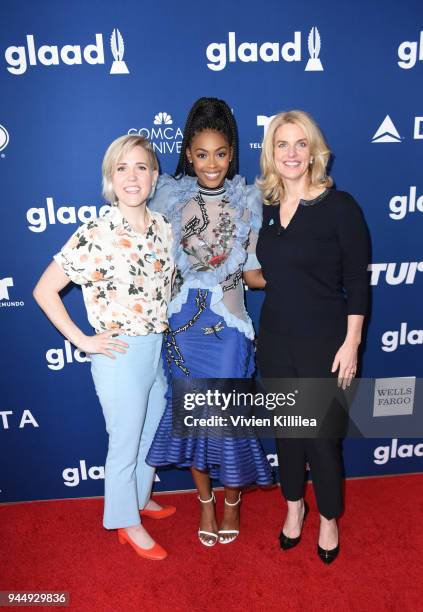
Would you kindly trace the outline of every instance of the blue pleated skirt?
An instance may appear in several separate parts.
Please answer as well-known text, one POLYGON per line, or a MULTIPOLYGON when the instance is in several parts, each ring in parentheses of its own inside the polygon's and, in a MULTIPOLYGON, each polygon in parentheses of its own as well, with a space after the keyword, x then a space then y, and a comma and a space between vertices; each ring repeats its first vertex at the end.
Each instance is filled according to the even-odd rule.
POLYGON ((194 467, 202 471, 208 471, 211 477, 219 479, 224 486, 239 487, 254 483, 264 486, 272 483, 272 472, 259 440, 252 435, 247 438, 199 435, 191 427, 186 437, 174 436, 172 428, 172 380, 176 377, 209 378, 250 378, 254 371, 254 351, 252 341, 234 327, 228 327, 223 318, 211 311, 210 306, 211 294, 205 290, 190 289, 186 302, 179 313, 172 315, 169 321, 170 329, 163 346, 163 362, 168 380, 167 403, 166 408, 146 460, 148 464, 159 467, 173 464, 179 467, 194 467))

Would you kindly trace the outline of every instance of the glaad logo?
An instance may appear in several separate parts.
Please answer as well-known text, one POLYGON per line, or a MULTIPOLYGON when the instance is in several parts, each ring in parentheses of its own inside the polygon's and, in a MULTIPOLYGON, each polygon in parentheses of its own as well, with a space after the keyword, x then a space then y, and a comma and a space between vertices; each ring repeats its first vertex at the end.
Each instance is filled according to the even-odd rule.
POLYGON ((372 143, 384 143, 388 142, 391 143, 396 142, 394 143, 402 142, 402 139, 398 132, 389 115, 387 115, 375 133, 372 139, 372 143))
POLYGON ((9 142, 9 136, 8 132, 4 126, 0 125, 0 152, 4 150, 7 146, 9 142))
POLYGON ((0 280, 0 308, 7 307, 20 307, 24 306, 24 301, 19 301, 15 302, 13 301, 9 301, 10 297, 9 296, 9 288, 14 287, 13 277, 7 277, 0 280))
MULTIPOLYGON (((237 44, 235 32, 228 32, 228 43, 210 43, 207 47, 206 52, 206 56, 208 60, 207 67, 213 71, 219 71, 224 70, 227 66, 227 62, 234 63, 240 61, 245 63, 262 61, 267 63, 270 62, 279 62, 282 60, 286 62, 298 62, 302 61, 302 33, 299 31, 294 31, 294 41, 288 41, 283 44, 278 42, 265 42, 260 45, 256 42, 244 42, 238 45, 237 44)), ((308 48, 310 57, 305 68, 306 71, 323 71, 323 67, 319 58, 321 47, 321 40, 319 32, 316 27, 312 27, 308 37, 308 48)))
MULTIPOLYGON (((14 75, 22 75, 27 71, 29 59, 29 66, 39 65, 48 66, 58 65, 62 63, 66 65, 80 65, 84 62, 91 65, 105 64, 103 34, 95 33, 95 43, 84 46, 79 45, 67 44, 60 48, 56 45, 43 45, 37 48, 33 34, 27 34, 26 39, 26 46, 9 46, 5 52, 5 58, 8 65, 7 70, 14 75)), ((109 74, 128 74, 129 72, 123 59, 124 51, 124 41, 118 29, 114 29, 110 38, 111 49, 114 60, 109 74)))
POLYGON ((93 480, 97 480, 104 479, 104 466, 92 466, 87 470, 86 460, 79 460, 79 467, 69 468, 64 469, 62 473, 63 478, 65 486, 72 487, 78 486, 81 480, 88 480, 88 478, 93 480))
POLYGON ((382 336, 382 350, 386 352, 393 352, 397 350, 398 346, 402 346, 407 344, 414 345, 423 344, 423 330, 412 330, 408 331, 407 326, 407 322, 402 322, 400 325, 400 331, 386 331, 382 336))
POLYGON ((46 355, 47 367, 52 370, 61 370, 66 364, 70 364, 74 362, 82 363, 91 361, 89 356, 85 353, 76 348, 72 352, 72 345, 68 340, 64 340, 64 350, 61 348, 54 348, 47 350, 46 355))
POLYGON ((374 449, 374 463, 380 465, 386 464, 390 459, 400 458, 423 457, 423 442, 415 445, 411 444, 405 444, 398 446, 398 438, 393 438, 390 446, 380 446, 374 449))
POLYGON ((183 130, 179 127, 174 127, 172 116, 166 112, 159 112, 154 117, 153 126, 149 128, 145 127, 139 128, 130 128, 127 134, 138 134, 147 138, 153 144, 153 149, 161 154, 172 153, 180 154, 183 137, 183 130))
POLYGON ((56 224, 56 222, 63 224, 74 224, 79 221, 83 223, 93 220, 98 216, 102 216, 111 209, 110 205, 104 205, 100 207, 98 213, 95 205, 86 205, 76 208, 73 206, 62 206, 55 210, 53 197, 46 197, 46 208, 38 208, 34 207, 29 209, 26 214, 26 218, 29 224, 28 229, 35 233, 40 233, 45 231, 48 224, 56 224))
POLYGON ((411 42, 409 41, 405 41, 400 44, 398 48, 398 55, 399 61, 397 62, 399 67, 403 69, 410 69, 414 67, 418 59, 419 61, 423 61, 423 30, 420 33, 420 39, 419 43, 416 41, 411 42))
MULTIPOLYGON (((36 428, 40 427, 38 423, 32 414, 31 411, 26 409, 25 411, 24 409, 20 418, 18 428, 23 429, 26 425, 30 425, 36 428)), ((14 415, 14 411, 0 411, 0 423, 5 430, 10 429, 9 418, 14 415)))
POLYGON ((126 64, 123 60, 124 52, 124 42, 120 32, 117 28, 113 30, 110 41, 111 49, 114 60, 109 74, 129 74, 129 72, 126 64))
POLYGON ((405 195, 400 196, 398 195, 392 197, 389 203, 389 207, 390 211, 389 216, 395 220, 401 220, 405 217, 407 213, 415 212, 416 210, 423 213, 423 195, 416 198, 417 188, 416 186, 411 186, 409 192, 409 196, 405 195))
POLYGON ((409 415, 413 414, 416 377, 397 377, 391 378, 375 379, 373 414, 374 417, 389 416, 396 416, 409 415))
POLYGON ((423 262, 403 262, 399 264, 395 263, 375 263, 369 264, 368 269, 371 273, 370 285, 374 286, 378 285, 381 275, 385 278, 386 283, 390 285, 398 285, 403 283, 408 284, 414 284, 417 271, 418 272, 423 272, 423 262))
MULTIPOLYGON (((74 487, 79 485, 81 481, 85 481, 89 479, 96 480, 104 479, 104 466, 93 466, 87 469, 86 460, 79 460, 79 467, 67 468, 63 469, 62 476, 64 481, 64 485, 70 487, 74 487)), ((155 481, 160 483, 160 478, 155 473, 155 481)))
POLYGON ((319 58, 320 51, 321 47, 321 41, 319 32, 317 28, 313 27, 309 33, 308 42, 308 47, 310 58, 307 63, 305 71, 323 71, 323 67, 319 58))

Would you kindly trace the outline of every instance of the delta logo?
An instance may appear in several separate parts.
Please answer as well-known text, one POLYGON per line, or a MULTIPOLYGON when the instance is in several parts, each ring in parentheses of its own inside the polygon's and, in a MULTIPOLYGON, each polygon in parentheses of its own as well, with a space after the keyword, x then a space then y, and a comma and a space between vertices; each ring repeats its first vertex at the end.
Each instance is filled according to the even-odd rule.
MULTIPOLYGON (((372 143, 400 143, 405 139, 400 134, 389 115, 386 116, 374 134, 371 140, 372 143)), ((423 116, 415 116, 414 121, 413 139, 418 140, 423 139, 423 116)))
MULTIPOLYGON (((223 71, 229 63, 241 62, 246 63, 269 62, 301 62, 303 58, 302 49, 302 31, 294 31, 293 39, 285 42, 264 42, 260 44, 256 42, 238 42, 236 32, 228 32, 227 42, 211 42, 206 49, 207 67, 213 71, 223 71)), ((319 57, 321 49, 321 37, 317 26, 312 26, 307 38, 307 44, 309 57, 304 69, 306 71, 324 71, 323 65, 319 57)))
MULTIPOLYGON (((69 66, 87 64, 92 65, 105 64, 105 58, 103 34, 95 33, 95 41, 85 45, 77 44, 66 44, 62 46, 51 44, 39 44, 34 34, 26 34, 26 44, 9 46, 5 51, 4 56, 7 63, 7 70, 13 75, 21 76, 26 73, 29 67, 41 65, 46 66, 55 66, 62 64, 69 66)), ((123 36, 116 27, 111 34, 109 41, 111 53, 113 60, 110 70, 110 74, 115 75, 130 74, 124 58, 125 46, 123 36)))

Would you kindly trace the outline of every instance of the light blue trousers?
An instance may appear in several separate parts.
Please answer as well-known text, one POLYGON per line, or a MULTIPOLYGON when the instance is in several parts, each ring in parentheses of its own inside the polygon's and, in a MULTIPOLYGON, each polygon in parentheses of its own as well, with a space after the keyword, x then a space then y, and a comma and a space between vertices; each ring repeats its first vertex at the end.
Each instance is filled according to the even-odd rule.
POLYGON ((100 354, 91 355, 91 370, 97 394, 101 404, 109 437, 108 453, 105 465, 105 488, 104 527, 108 529, 121 528, 140 524, 139 509, 144 508, 150 498, 155 469, 144 462, 165 408, 166 383, 161 361, 162 334, 152 334, 144 336, 131 337, 122 335, 118 337, 130 345, 125 354, 115 353, 115 360, 100 354))

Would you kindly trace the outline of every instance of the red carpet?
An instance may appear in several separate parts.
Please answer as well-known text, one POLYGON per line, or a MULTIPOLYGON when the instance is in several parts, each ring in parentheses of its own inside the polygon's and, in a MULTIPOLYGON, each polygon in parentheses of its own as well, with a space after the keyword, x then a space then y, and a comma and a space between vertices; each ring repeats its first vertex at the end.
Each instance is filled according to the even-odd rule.
MULTIPOLYGON (((284 513, 279 490, 249 492, 243 496, 241 536, 234 544, 207 549, 196 541, 198 502, 193 494, 161 495, 159 500, 177 505, 177 515, 161 521, 144 520, 145 525, 170 554, 164 562, 153 562, 138 558, 130 547, 118 545, 116 532, 107 532, 101 527, 102 500, 69 500, 0 506, 0 590, 65 590, 71 593, 71 611, 108 612, 144 611, 149 612, 224 611, 354 611, 415 612, 423 609, 423 574, 421 561, 423 550, 423 475, 409 475, 396 477, 346 481, 346 511, 340 523, 342 553, 333 565, 325 566, 315 555, 318 519, 311 485, 306 493, 311 509, 300 545, 294 550, 283 552, 279 549, 278 536, 284 513)), ((222 507, 222 493, 218 491, 218 510, 222 507)))

